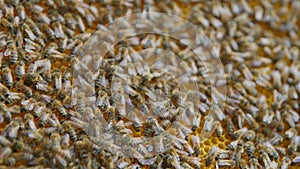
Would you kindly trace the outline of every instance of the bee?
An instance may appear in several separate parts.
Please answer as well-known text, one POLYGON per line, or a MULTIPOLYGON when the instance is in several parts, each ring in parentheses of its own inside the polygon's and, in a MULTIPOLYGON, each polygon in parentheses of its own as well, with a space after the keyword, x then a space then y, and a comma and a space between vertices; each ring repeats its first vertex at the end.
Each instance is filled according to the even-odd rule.
POLYGON ((85 28, 86 30, 85 25, 82 19, 79 15, 75 15, 74 18, 77 22, 78 26, 77 24, 79 30, 81 33, 85 32, 85 28))
POLYGON ((40 132, 39 130, 33 130, 28 133, 28 138, 30 138, 34 143, 38 143, 42 142, 44 137, 43 136, 40 132))
POLYGON ((11 105, 23 99, 24 97, 25 99, 25 94, 21 93, 18 93, 14 94, 10 93, 10 94, 5 101, 5 104, 7 104, 11 105))
POLYGON ((15 73, 17 80, 23 79, 22 78, 25 74, 25 65, 23 61, 21 60, 19 61, 18 62, 18 63, 15 68, 15 73))
MULTIPOLYGON (((270 143, 273 145, 277 145, 283 141, 283 136, 277 133, 277 132, 275 133, 274 134, 274 138, 273 136, 270 140, 270 143)), ((262 138, 261 140, 263 141, 262 138)), ((257 135, 258 137, 258 134, 257 135)))
POLYGON ((22 26, 22 30, 26 33, 24 37, 25 37, 33 41, 37 38, 36 37, 32 31, 27 23, 23 23, 22 26))
POLYGON ((4 158, 3 160, 5 165, 6 164, 8 166, 12 166, 16 164, 16 159, 13 157, 7 157, 9 158, 4 158))
POLYGON ((284 156, 282 160, 282 162, 280 166, 281 169, 288 169, 292 162, 293 161, 289 158, 291 157, 285 156, 284 156))
POLYGON ((0 84, 0 94, 3 96, 0 97, 2 101, 6 98, 3 98, 9 96, 9 94, 10 92, 8 88, 1 83, 0 84))
POLYGON ((288 145, 287 150, 288 153, 291 154, 292 154, 297 151, 297 144, 293 142, 292 143, 288 145))
POLYGON ((63 31, 61 23, 58 21, 54 21, 52 25, 52 26, 54 29, 55 36, 57 39, 65 37, 64 31, 63 31))
POLYGON ((76 22, 72 15, 72 13, 65 13, 64 17, 66 22, 66 26, 71 29, 74 30, 76 27, 76 22))
POLYGON ((11 88, 13 83, 13 80, 11 71, 9 67, 4 67, 2 70, 2 75, 3 81, 6 87, 11 88))
POLYGON ((38 82, 36 82, 34 86, 34 89, 40 91, 47 92, 45 93, 52 94, 53 92, 53 88, 50 86, 44 83, 38 82))
POLYGON ((232 141, 231 144, 230 142, 226 149, 227 150, 229 150, 234 151, 237 146, 238 142, 238 140, 234 140, 236 141, 232 141))
POLYGON ((25 126, 22 118, 20 117, 16 117, 12 120, 15 122, 19 124, 19 128, 21 131, 25 129, 25 126))
POLYGON ((72 72, 71 68, 66 68, 64 72, 62 74, 62 82, 64 83, 68 81, 70 81, 70 80, 72 76, 73 70, 72 72))
POLYGON ((78 139, 75 129, 69 124, 65 122, 65 123, 62 124, 64 129, 65 129, 70 136, 70 139, 74 142, 76 142, 78 139))
POLYGON ((162 129, 168 129, 171 125, 172 124, 170 120, 166 119, 164 120, 159 124, 164 128, 162 129))
POLYGON ((14 27, 13 29, 13 24, 6 19, 5 18, 1 18, 0 22, 2 27, 7 28, 11 31, 13 31, 14 27))
POLYGON ((9 140, 4 136, 0 135, 0 144, 5 147, 10 147, 12 144, 10 140, 9 140))
POLYGON ((216 133, 217 137, 221 137, 223 133, 223 128, 221 124, 222 123, 218 123, 216 130, 216 133))
POLYGON ((6 110, 4 110, 3 113, 3 117, 5 121, 9 123, 10 121, 11 123, 12 116, 10 112, 6 110))
POLYGON ((26 17, 26 15, 24 7, 22 4, 18 4, 16 7, 16 11, 18 16, 19 16, 21 20, 24 20, 26 17))
POLYGON ((52 133, 50 137, 50 139, 52 142, 53 146, 58 146, 59 148, 61 139, 60 137, 60 134, 56 133, 52 133))
POLYGON ((245 63, 241 63, 243 64, 240 64, 239 69, 240 69, 247 80, 252 80, 254 76, 253 75, 249 68, 248 67, 245 63))
POLYGON ((27 112, 28 112, 32 111, 36 102, 36 100, 32 98, 29 99, 21 101, 21 107, 22 111, 27 112))
POLYGON ((61 144, 62 148, 66 148, 69 147, 70 143, 70 135, 67 133, 62 136, 62 140, 61 144))
POLYGON ((41 28, 46 34, 49 38, 51 40, 55 39, 55 34, 53 30, 52 31, 52 27, 51 29, 48 25, 49 24, 43 23, 41 24, 41 28))
POLYGON ((213 126, 213 124, 214 120, 212 116, 208 115, 204 117, 206 118, 205 119, 204 126, 203 127, 206 132, 210 132, 212 130, 213 126))
POLYGON ((223 160, 218 160, 218 162, 217 162, 219 167, 232 167, 236 166, 236 162, 233 160, 227 160, 221 159, 223 160))
POLYGON ((265 150, 266 152, 273 161, 273 159, 277 160, 279 158, 279 154, 278 153, 273 146, 274 145, 272 145, 268 142, 266 142, 265 145, 265 150))
POLYGON ((32 153, 22 152, 18 152, 20 153, 14 153, 13 156, 17 161, 20 160, 21 161, 22 160, 29 161, 33 160, 34 157, 32 153))
POLYGON ((255 150, 255 147, 253 142, 249 141, 247 141, 244 145, 247 155, 250 157, 252 156, 255 150))
POLYGON ((60 37, 58 41, 58 51, 60 52, 64 52, 66 48, 68 40, 68 38, 66 37, 60 37))
POLYGON ((100 110, 104 111, 110 106, 109 99, 107 93, 103 91, 99 91, 98 98, 97 96, 96 104, 99 108, 100 110))
POLYGON ((26 23, 28 24, 30 28, 36 36, 39 36, 37 37, 41 36, 42 33, 41 32, 39 28, 34 22, 32 19, 28 18, 25 19, 24 17, 26 23))
POLYGON ((17 91, 22 91, 27 97, 28 98, 32 97, 32 89, 29 87, 25 85, 21 82, 18 81, 14 83, 15 88, 19 90, 17 91))
POLYGON ((189 156, 183 155, 182 155, 178 158, 184 162, 188 163, 188 164, 197 169, 200 169, 200 158, 196 157, 189 156))
POLYGON ((257 131, 259 129, 259 125, 256 121, 256 119, 255 121, 253 117, 251 117, 253 116, 247 113, 245 116, 245 118, 252 130, 257 131))
POLYGON ((168 154, 166 157, 166 159, 167 163, 171 165, 172 166, 177 169, 181 168, 180 163, 174 156, 168 154))
POLYGON ((247 160, 242 159, 241 158, 238 162, 241 169, 249 169, 249 167, 246 161, 247 160))
POLYGON ((172 91, 171 98, 173 104, 177 107, 183 106, 182 105, 182 99, 181 95, 179 91, 179 89, 176 89, 172 91))
POLYGON ((250 168, 251 169, 258 169, 259 165, 260 166, 258 162, 258 160, 256 156, 251 156, 249 160, 250 168))
POLYGON ((193 145, 193 149, 194 151, 196 156, 199 156, 200 154, 200 146, 201 148, 200 143, 200 138, 198 136, 194 136, 194 134, 191 139, 192 145, 193 145))
POLYGON ((44 126, 48 123, 48 119, 49 119, 52 113, 49 109, 46 109, 39 118, 39 119, 38 123, 40 127, 44 126))
POLYGON ((285 135, 286 139, 291 140, 297 135, 297 133, 296 129, 292 128, 288 129, 285 133, 285 135))
POLYGON ((43 102, 37 102, 35 105, 33 111, 34 109, 34 117, 38 118, 39 117, 40 117, 44 110, 45 110, 46 106, 43 102))
POLYGON ((211 165, 218 152, 219 149, 215 146, 212 146, 209 151, 208 155, 207 155, 205 163, 207 167, 208 166, 211 165))
POLYGON ((253 141, 255 137, 255 132, 252 130, 248 130, 243 136, 243 138, 247 141, 253 141))
POLYGON ((285 156, 286 154, 286 148, 281 147, 277 146, 274 147, 275 149, 280 155, 285 156))
POLYGON ((227 127, 227 131, 230 137, 231 135, 232 137, 233 133, 234 129, 235 131, 234 126, 230 117, 228 115, 225 120, 225 122, 227 127))
POLYGON ((177 121, 174 121, 172 125, 173 125, 174 128, 176 128, 179 134, 182 139, 188 139, 189 134, 192 133, 192 130, 189 128, 185 126, 181 123, 177 121))
POLYGON ((34 122, 34 118, 30 113, 26 113, 24 117, 25 121, 25 127, 30 130, 37 130, 37 128, 34 122))
POLYGON ((68 117, 68 113, 64 106, 61 104, 62 103, 56 100, 55 100, 51 103, 54 108, 59 112, 62 117, 68 117))
POLYGON ((266 152, 265 153, 264 146, 261 144, 259 144, 255 147, 257 148, 259 153, 260 153, 260 156, 263 160, 264 166, 267 168, 271 168, 271 164, 272 166, 271 161, 271 160, 266 152))
POLYGON ((220 150, 217 154, 216 159, 227 159, 231 156, 232 152, 233 151, 227 150, 220 150))
POLYGON ((300 156, 299 155, 297 156, 292 160, 292 164, 296 164, 300 162, 300 156))
POLYGON ((193 169, 193 167, 191 167, 188 163, 184 163, 180 166, 184 169, 193 169))

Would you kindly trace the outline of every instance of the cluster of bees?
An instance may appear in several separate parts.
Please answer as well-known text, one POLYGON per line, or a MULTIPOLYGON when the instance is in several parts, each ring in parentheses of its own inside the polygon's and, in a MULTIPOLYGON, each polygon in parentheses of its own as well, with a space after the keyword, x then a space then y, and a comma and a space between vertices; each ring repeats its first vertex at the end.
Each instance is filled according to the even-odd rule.
MULTIPOLYGON (((176 1, 136 0, 78 0, 74 1, 58 0, 0 0, 0 168, 173 168, 179 169, 237 167, 245 169, 266 168, 289 168, 300 164, 299 107, 300 84, 299 77, 299 52, 300 42, 298 29, 300 16, 300 2, 296 0, 277 0, 248 2, 244 0, 222 1, 180 0, 176 1), (208 78, 208 71, 215 69, 214 65, 203 65, 203 60, 190 50, 185 32, 182 32, 181 39, 150 33, 129 37, 113 45, 103 41, 113 41, 103 29, 104 25, 113 23, 117 18, 136 13, 155 12, 154 11, 179 16, 199 27, 212 43, 210 51, 203 48, 203 53, 221 57, 225 72, 225 77, 216 74, 213 80, 208 78), (92 62, 100 57, 96 46, 90 46, 88 50, 91 57, 83 55, 82 49, 90 44, 89 39, 100 30, 101 36, 97 36, 103 48, 111 48, 101 59, 93 72, 81 62, 92 62), (209 142, 213 138, 223 138, 225 146, 209 142), (219 92, 215 87, 226 88, 226 93, 219 92), (223 100, 225 104, 215 103, 219 99, 223 100), (211 137, 202 136, 210 133, 211 137)), ((131 25, 125 24, 122 34, 131 25)), ((142 26, 146 19, 134 26, 142 26)), ((172 22, 174 31, 179 26, 172 22)))

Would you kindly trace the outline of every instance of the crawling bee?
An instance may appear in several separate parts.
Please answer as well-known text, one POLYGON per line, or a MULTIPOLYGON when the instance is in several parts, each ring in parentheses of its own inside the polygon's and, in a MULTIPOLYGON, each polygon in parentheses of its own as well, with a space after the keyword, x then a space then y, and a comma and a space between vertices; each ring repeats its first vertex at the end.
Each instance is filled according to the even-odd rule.
POLYGON ((216 131, 216 133, 217 137, 221 137, 223 133, 223 128, 220 122, 217 126, 216 131))
POLYGON ((53 92, 53 88, 50 86, 44 83, 38 82, 36 82, 34 86, 34 89, 40 91, 44 92, 48 94, 52 94, 53 92))
POLYGON ((13 83, 13 80, 11 71, 9 67, 4 67, 2 70, 2 75, 3 81, 6 87, 11 88, 13 83))
POLYGON ((35 105, 33 111, 34 109, 34 117, 40 117, 44 110, 45 110, 46 106, 44 102, 37 102, 35 105))
POLYGON ((52 113, 49 109, 46 109, 42 114, 39 119, 38 123, 40 127, 41 127, 47 124, 50 117, 52 113))
POLYGON ((27 113, 27 115, 26 113, 24 117, 25 121, 25 125, 26 129, 33 130, 37 130, 37 128, 34 121, 34 117, 29 113, 27 113))
POLYGON ((67 27, 73 30, 76 28, 76 22, 72 14, 73 13, 67 13, 63 16, 65 17, 67 27))
POLYGON ((21 82, 18 81, 14 83, 15 88, 19 90, 17 91, 20 91, 24 92, 24 93, 28 99, 29 98, 32 97, 32 89, 21 82))
POLYGON ((227 128, 227 131, 230 136, 232 136, 233 135, 234 127, 233 123, 230 117, 228 115, 225 120, 227 128))
POLYGON ((51 103, 54 109, 55 108, 57 110, 62 117, 68 117, 68 113, 64 106, 61 104, 62 103, 57 100, 53 100, 55 101, 51 101, 53 102, 51 103))
POLYGON ((252 156, 255 150, 255 147, 253 142, 249 141, 247 141, 244 145, 246 152, 249 157, 252 156))
POLYGON ((217 154, 218 150, 219 149, 215 146, 212 146, 210 149, 208 154, 206 158, 206 164, 205 162, 206 166, 207 166, 211 165, 213 161, 217 154))
POLYGON ((64 129, 67 131, 70 136, 71 140, 74 142, 76 142, 78 139, 75 129, 68 123, 66 122, 62 124, 64 129))
POLYGON ((43 23, 41 24, 41 28, 46 34, 49 38, 51 40, 55 39, 55 34, 53 30, 52 31, 52 27, 51 29, 48 25, 49 24, 43 23))
POLYGON ((9 147, 12 145, 12 142, 5 137, 1 135, 0 138, 0 143, 2 146, 9 147))

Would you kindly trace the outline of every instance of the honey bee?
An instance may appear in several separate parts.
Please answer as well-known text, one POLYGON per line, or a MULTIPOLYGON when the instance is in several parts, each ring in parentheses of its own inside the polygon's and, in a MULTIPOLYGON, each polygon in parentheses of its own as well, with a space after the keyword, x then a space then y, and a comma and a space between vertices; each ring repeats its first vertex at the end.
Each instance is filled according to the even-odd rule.
POLYGON ((221 137, 223 133, 223 128, 221 124, 222 123, 218 123, 216 130, 216 133, 217 137, 221 137))
POLYGON ((32 130, 37 130, 37 128, 34 122, 34 117, 29 113, 27 113, 27 115, 26 113, 24 117, 25 121, 25 125, 27 129, 32 130))
POLYGON ((41 116, 41 115, 45 109, 46 107, 46 105, 42 102, 37 102, 35 105, 33 111, 34 109, 34 117, 36 117, 36 118, 41 116))
POLYGON ((227 128, 227 131, 230 136, 232 136, 233 134, 234 129, 235 131, 234 126, 230 117, 228 115, 225 120, 227 128))
POLYGON ((81 33, 85 32, 85 28, 86 30, 85 25, 82 19, 79 15, 75 15, 74 18, 77 22, 77 24, 78 28, 81 33))
POLYGON ((2 75, 3 81, 6 87, 11 88, 13 83, 13 80, 11 71, 9 67, 4 67, 2 70, 2 75))
POLYGON ((9 158, 4 158, 3 160, 5 165, 6 164, 8 166, 12 166, 16 164, 16 159, 13 157, 7 157, 9 158))
POLYGON ((232 155, 232 151, 228 150, 220 150, 217 154, 216 158, 219 159, 227 159, 232 155))
POLYGON ((44 83, 38 82, 36 82, 34 86, 34 89, 37 90, 45 92, 48 94, 52 94, 53 92, 53 88, 50 86, 44 83))
POLYGON ((51 103, 54 108, 59 112, 62 117, 67 117, 68 115, 68 113, 64 106, 61 104, 62 103, 56 100, 55 100, 51 103))
POLYGON ((199 156, 200 152, 200 146, 201 148, 200 143, 200 138, 198 136, 194 136, 193 134, 191 141, 193 146, 193 150, 194 150, 196 156, 199 156))
POLYGON ((18 4, 16 7, 17 15, 21 18, 19 19, 24 20, 26 17, 26 15, 24 7, 22 4, 18 4))
POLYGON ((24 97, 25 99, 25 94, 21 93, 17 93, 13 94, 10 92, 10 94, 5 101, 5 104, 7 104, 11 105, 23 99, 24 97))
POLYGON ((46 109, 42 114, 40 117, 38 123, 40 127, 41 125, 41 127, 47 124, 48 122, 48 120, 52 113, 49 109, 46 109))
POLYGON ((63 52, 65 51, 67 45, 68 39, 67 37, 61 37, 60 39, 59 37, 58 44, 58 51, 63 52))
POLYGON ((249 157, 252 156, 255 150, 255 147, 253 142, 249 141, 247 141, 244 145, 246 152, 249 157))
POLYGON ((280 166, 281 169, 288 169, 292 162, 293 161, 289 158, 291 157, 285 156, 284 156, 282 160, 282 162, 280 166))
POLYGON ((9 140, 4 136, 0 135, 0 143, 2 146, 9 147, 12 145, 11 141, 9 140))
POLYGON ((33 97, 32 96, 32 89, 29 87, 25 85, 21 82, 18 81, 14 83, 15 88, 19 90, 17 91, 23 91, 27 98, 33 97))
POLYGON ((56 133, 52 133, 50 137, 50 139, 52 142, 53 146, 58 146, 59 147, 60 146, 60 142, 61 138, 60 139, 60 134, 56 133))
POLYGON ((210 132, 212 130, 213 126, 213 124, 214 120, 212 116, 208 115, 209 116, 205 116, 205 120, 204 125, 203 127, 206 132, 210 132))
POLYGON ((181 168, 180 163, 174 156, 168 154, 167 157, 165 157, 167 161, 167 163, 171 165, 172 166, 177 169, 181 168))
POLYGON ((41 28, 46 34, 49 38, 51 40, 55 39, 55 34, 53 30, 52 31, 52 27, 51 29, 48 25, 49 24, 43 23, 41 24, 41 28))
POLYGON ((20 117, 16 117, 12 120, 15 122, 19 124, 19 130, 22 131, 25 129, 25 126, 22 118, 20 117))
POLYGON ((18 153, 14 153, 13 156, 17 161, 22 160, 29 161, 33 160, 34 157, 33 154, 24 152, 20 152, 18 153))
POLYGON ((63 125, 63 127, 67 132, 70 136, 71 140, 74 142, 75 142, 79 139, 78 138, 75 130, 70 124, 66 123, 61 124, 63 125))
POLYGON ((210 149, 208 154, 206 158, 206 163, 205 161, 206 166, 207 166, 211 165, 213 161, 217 154, 218 150, 219 149, 215 146, 212 146, 210 149))
POLYGON ((71 29, 74 30, 76 27, 76 22, 71 13, 66 13, 64 16, 66 22, 66 26, 71 29))

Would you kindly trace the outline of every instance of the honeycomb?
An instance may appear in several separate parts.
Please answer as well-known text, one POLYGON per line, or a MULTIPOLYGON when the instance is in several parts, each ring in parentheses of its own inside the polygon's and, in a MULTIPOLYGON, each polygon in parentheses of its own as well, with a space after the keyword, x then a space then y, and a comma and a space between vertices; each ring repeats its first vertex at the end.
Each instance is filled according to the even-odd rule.
MULTIPOLYGON (((90 139, 87 131, 89 128, 84 131, 80 125, 84 123, 77 119, 77 110, 75 105, 67 106, 69 104, 64 105, 70 115, 64 115, 64 111, 55 107, 53 100, 58 100, 64 102, 59 92, 50 92, 47 87, 38 90, 34 84, 29 84, 30 80, 28 84, 34 92, 30 98, 36 98, 43 99, 41 95, 45 96, 45 105, 52 113, 47 117, 53 120, 44 125, 40 125, 42 118, 33 117, 33 122, 38 129, 34 134, 29 131, 17 131, 16 137, 12 137, 13 134, 8 134, 7 130, 13 128, 19 117, 26 123, 25 128, 35 128, 27 120, 28 114, 34 114, 36 110, 30 110, 29 113, 22 109, 17 113, 12 113, 11 117, 6 117, 6 112, 3 107, 13 105, 25 107, 21 101, 11 104, 6 104, 7 98, 1 88, 1 109, 0 132, 2 137, 0 139, 0 168, 23 168, 32 167, 43 168, 47 167, 56 168, 117 168, 114 164, 106 162, 108 161, 119 162, 126 166, 118 168, 131 168, 135 165, 145 168, 156 167, 149 165, 144 165, 136 158, 125 157, 120 158, 109 154, 109 151, 99 150, 97 156, 93 154, 97 151, 98 145, 90 139), (63 131, 59 133, 60 125, 56 126, 55 117, 62 125, 63 131), (54 144, 61 145, 62 149, 51 148, 47 147, 54 144), (25 152, 32 152, 32 157, 28 154, 21 157, 17 156, 25 152), (69 143, 64 143, 66 137, 70 137, 69 143), (42 139, 38 137, 39 132, 44 134, 42 139), (8 144, 4 141, 3 137, 9 138, 8 144), (48 91, 50 96, 51 101, 47 101, 48 91), (20 149, 16 146, 20 142, 26 145, 19 145, 20 149), (70 157, 66 154, 63 152, 70 152, 70 157), (61 143, 55 143, 57 138, 61 143), (75 127, 74 132, 70 126, 75 127), (18 157, 23 159, 15 161, 18 157), (91 163, 96 164, 93 167, 91 163), (41 153, 45 149, 45 153, 41 153), (54 132, 51 131, 55 128, 54 132)), ((75 13, 79 20, 84 18, 82 23, 86 28, 81 28, 82 25, 72 30, 72 22, 69 26, 70 40, 67 40, 68 47, 61 52, 57 52, 68 59, 61 59, 56 54, 57 60, 51 60, 50 73, 58 69, 61 73, 66 71, 77 61, 71 57, 81 53, 74 50, 71 45, 73 37, 79 34, 86 33, 85 36, 91 36, 99 27, 98 23, 105 25, 110 22, 111 17, 116 19, 123 16, 128 13, 142 12, 142 8, 151 9, 151 5, 159 8, 152 9, 161 12, 178 15, 176 7, 180 10, 180 17, 189 21, 201 27, 204 27, 205 33, 214 43, 218 43, 221 47, 220 58, 224 66, 236 58, 227 58, 226 47, 226 43, 233 42, 228 39, 216 38, 214 34, 215 28, 214 24, 205 27, 197 19, 198 13, 194 15, 194 12, 202 13, 209 18, 214 17, 210 8, 222 2, 225 7, 229 7, 231 2, 226 0, 222 1, 213 1, 209 2, 200 0, 179 0, 173 1, 167 0, 163 1, 139 0, 135 2, 130 0, 109 0, 99 1, 95 0, 73 1, 31 0, 29 1, 15 0, 0 1, 0 7, 7 9, 2 11, 0 16, 1 24, 0 30, 2 35, 6 38, 5 33, 16 31, 11 28, 20 26, 9 25, 12 18, 19 15, 18 11, 23 5, 26 17, 32 17, 32 20, 37 23, 42 31, 45 45, 38 50, 38 54, 46 58, 41 57, 37 60, 47 58, 46 51, 54 44, 63 43, 63 39, 57 38, 51 38, 43 28, 43 22, 47 21, 41 13, 51 16, 51 24, 47 25, 53 28, 56 21, 59 22, 65 18, 55 18, 55 14, 75 13), (99 9, 100 16, 94 19, 90 25, 84 17, 86 10, 94 10, 93 8, 99 9), (33 15, 38 15, 43 16, 40 18, 33 15), (127 8, 132 10, 128 12, 127 8), (34 12, 30 12, 32 8, 34 12)), ((247 17, 252 24, 258 24, 253 29, 257 29, 264 32, 265 36, 274 38, 283 44, 288 43, 281 39, 295 42, 294 46, 299 49, 300 45, 299 40, 300 12, 299 14, 300 4, 295 0, 270 0, 266 1, 262 0, 251 1, 241 0, 233 0, 239 4, 238 8, 244 8, 243 5, 248 4, 251 9, 255 9, 259 5, 265 8, 270 8, 275 12, 270 12, 272 16, 279 15, 275 20, 277 25, 271 25, 262 21, 256 21, 255 16, 249 14, 247 17), (273 28, 281 24, 279 22, 291 21, 295 23, 293 31, 279 31, 273 28), (291 11, 290 16, 280 15, 286 11, 291 11)), ((216 168, 218 160, 214 158, 210 165, 206 165, 205 162, 212 147, 215 146, 221 150, 226 150, 229 144, 237 140, 229 134, 224 120, 220 120, 223 131, 222 135, 218 137, 213 129, 211 132, 211 137, 200 139, 200 156, 194 156, 200 158, 200 168, 216 168)), ((17 62, 14 64, 10 54, 6 55, 6 48, 9 48, 9 42, 1 41, 0 44, 1 85, 8 86, 5 75, 5 68, 9 68, 13 73, 12 82, 19 81, 16 76, 15 71, 20 61, 18 59, 23 56, 18 56, 17 62)), ((273 61, 284 60, 285 62, 284 66, 290 67, 294 64, 299 62, 299 52, 296 56, 297 60, 295 61, 283 56, 277 60, 268 54, 268 45, 258 45, 251 54, 250 58, 255 60, 257 57, 251 58, 253 54, 273 61)), ((124 132, 132 131, 129 136, 133 138, 140 138, 146 134, 147 123, 141 125, 139 130, 135 129, 135 125, 131 123, 130 119, 123 119, 124 122, 129 124, 124 132)), ((257 86, 256 88, 259 95, 265 95, 267 104, 272 106, 274 102, 274 94, 266 87, 257 86)), ((168 162, 168 160, 174 158, 171 151, 166 151, 156 156, 156 161, 160 155, 164 158, 161 163, 165 165, 161 168, 174 168, 175 162, 168 162)), ((255 118, 259 125, 259 129, 255 133, 262 133, 267 136, 271 135, 273 128, 278 126, 264 125, 261 119, 255 118)), ((200 136, 205 123, 205 117, 207 114, 203 113, 200 123, 196 131, 189 132, 189 136, 200 136)), ((26 40, 21 38, 21 45, 17 47, 23 49, 29 47, 25 45, 30 39, 31 34, 25 31, 19 33, 28 36, 26 40)), ((286 131, 290 128, 290 124, 284 120, 283 125, 283 130, 275 131, 283 137, 286 131)), ((286 148, 291 144, 291 140, 283 138, 281 142, 275 146, 286 148)), ((299 142, 294 153, 288 155, 292 159, 299 155, 300 143, 299 142)), ((252 71, 256 79, 264 69, 260 69, 256 67, 252 71)), ((299 98, 293 100, 289 98, 286 102, 292 106, 295 101, 298 106, 299 98)), ((297 136, 299 136, 300 128, 300 123, 298 119, 295 125, 297 136)), ((8 90, 12 93, 24 92, 24 91, 13 87, 8 90)), ((280 155, 280 159, 274 160, 278 165, 282 164, 284 155, 280 155)), ((105 111, 103 118, 108 121, 111 119, 110 114, 105 111)), ((300 168, 299 162, 288 166, 288 168, 300 168)), ((56 86, 55 82, 51 78, 47 83, 48 86, 56 86)), ((240 129, 237 122, 231 114, 235 129, 240 129)), ((114 53, 118 53, 120 49, 116 48, 127 40, 114 46, 114 53)), ((35 62, 28 61, 25 67, 26 73, 30 68, 30 64, 35 62)), ((132 47, 136 51, 144 49, 143 45, 132 47)), ((228 86, 235 89, 235 81, 229 81, 228 86)), ((243 153, 241 158, 248 162, 250 158, 243 153)), ((276 65, 268 64, 270 70, 276 70, 276 65)), ((225 17, 223 25, 226 34, 225 22, 229 22, 231 20, 225 17)), ((79 116, 85 116, 89 118, 87 109, 79 116)), ((28 79, 25 74, 20 81, 25 83, 28 79)), ((170 128, 170 133, 177 132, 176 127, 170 128)), ((238 32, 243 36, 246 31, 253 33, 245 28, 242 32, 238 32)), ((251 128, 253 126, 245 123, 243 127, 251 128)), ((163 120, 157 117, 157 121, 160 125, 163 120)), ((141 40, 149 34, 138 36, 141 40)), ((256 38, 257 35, 251 34, 244 39, 246 39, 252 36, 256 38)), ((187 140, 188 144, 192 144, 191 137, 187 140)), ((259 111, 258 116, 265 113, 263 111, 259 111)), ((173 39, 175 43, 179 44, 178 39, 173 39)), ((255 152, 254 155, 259 157, 259 152, 255 152)), ((160 36, 156 35, 154 39, 158 40, 160 36)), ((246 55, 245 62, 250 63, 246 55)), ((238 166, 234 166, 226 168, 238 168, 238 166)), ((298 115, 299 108, 295 108, 298 115)), ((261 43, 256 39, 255 43, 261 43)), ((35 71, 41 71, 37 67, 35 71)), ((144 98, 150 99, 143 94, 144 98)), ((132 112, 138 111, 133 108, 132 112)), ((89 39, 85 37, 80 37, 83 39, 89 39)), ((110 56, 104 58, 109 60, 110 56)), ((42 116, 47 114, 46 110, 42 116)), ((66 18, 67 15, 60 15, 66 18)), ((241 19, 241 22, 248 22, 241 19)), ((222 19, 220 15, 217 19, 222 19)), ((26 22, 21 19, 21 23, 26 22)), ((218 28, 222 33, 222 28, 218 28)), ((253 50, 250 45, 249 50, 253 50)), ((45 78, 44 73, 41 77, 45 78)), ((172 100, 173 104, 177 101, 172 100)), ((264 163, 260 161, 261 166, 264 163)), ((270 44, 271 48, 275 47, 270 44)), ((296 73, 299 74, 298 68, 296 73)), ((260 35, 264 33, 256 33, 260 35)), ((284 49, 276 49, 280 51, 284 49)), ((261 62, 269 62, 265 60, 261 62)), ((137 98, 129 98, 133 100, 137 98)))

